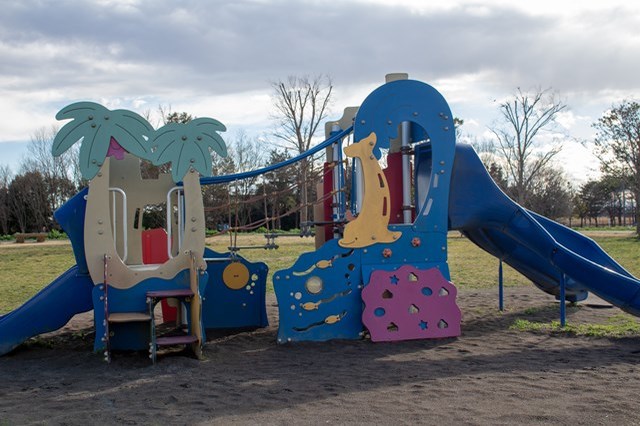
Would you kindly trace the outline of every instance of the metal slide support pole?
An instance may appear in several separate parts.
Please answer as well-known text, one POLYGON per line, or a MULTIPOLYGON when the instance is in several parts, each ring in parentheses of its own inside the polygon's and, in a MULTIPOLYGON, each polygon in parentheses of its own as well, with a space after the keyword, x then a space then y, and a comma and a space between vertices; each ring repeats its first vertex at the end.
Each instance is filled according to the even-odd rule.
POLYGON ((503 263, 501 258, 499 261, 498 279, 499 281, 499 309, 501 312, 504 311, 504 293, 503 272, 503 263))
POLYGON ((402 178, 403 192, 402 196, 403 212, 403 220, 404 224, 411 224, 413 217, 411 207, 411 174, 409 153, 410 145, 410 122, 405 121, 401 123, 401 141, 402 163, 402 178))
POLYGON ((563 329, 566 325, 566 281, 565 274, 561 272, 560 287, 560 324, 563 329))

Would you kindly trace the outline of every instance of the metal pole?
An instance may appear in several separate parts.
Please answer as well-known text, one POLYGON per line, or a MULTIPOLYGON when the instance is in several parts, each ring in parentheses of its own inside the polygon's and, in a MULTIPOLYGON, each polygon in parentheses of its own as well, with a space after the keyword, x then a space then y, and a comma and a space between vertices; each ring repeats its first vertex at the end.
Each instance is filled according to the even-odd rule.
POLYGON ((402 202, 403 204, 403 222, 406 224, 410 224, 413 220, 411 207, 411 174, 409 153, 410 145, 410 122, 406 121, 401 123, 401 141, 402 163, 402 174, 403 196, 402 202))
POLYGON ((344 221, 346 212, 346 195, 344 190, 345 188, 345 170, 343 167, 343 158, 342 145, 343 141, 342 140, 337 144, 338 158, 338 164, 339 178, 338 183, 340 191, 338 194, 339 204, 339 212, 338 221, 344 221))
POLYGON ((501 312, 504 311, 504 294, 503 273, 503 263, 501 258, 499 261, 499 269, 498 273, 499 285, 499 309, 501 312))
POLYGON ((360 211, 363 205, 361 205, 364 195, 364 182, 362 172, 362 165, 359 158, 354 158, 353 161, 354 165, 354 169, 353 184, 355 187, 355 195, 353 205, 354 207, 353 212, 356 216, 360 211))
MULTIPOLYGON (((332 197, 332 220, 336 221, 340 220, 340 197, 339 197, 341 185, 341 165, 339 161, 339 151, 342 149, 339 143, 332 144, 332 158, 331 160, 333 164, 332 183, 332 188, 334 193, 332 197)), ((330 136, 334 136, 340 132, 340 128, 336 123, 332 127, 330 136)))
POLYGON ((566 281, 565 274, 561 272, 560 287, 560 324, 563 329, 566 325, 566 281))

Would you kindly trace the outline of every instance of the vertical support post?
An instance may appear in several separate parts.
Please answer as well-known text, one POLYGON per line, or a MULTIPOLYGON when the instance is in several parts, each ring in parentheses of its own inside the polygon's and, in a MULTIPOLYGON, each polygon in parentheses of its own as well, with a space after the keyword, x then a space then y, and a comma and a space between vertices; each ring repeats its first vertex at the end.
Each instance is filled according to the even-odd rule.
POLYGON ((504 311, 504 293, 503 272, 503 263, 501 258, 499 261, 498 277, 499 283, 499 309, 501 312, 504 311))
MULTIPOLYGON (((332 156, 331 161, 333 164, 333 170, 332 177, 333 183, 332 188, 333 192, 332 201, 332 219, 334 222, 342 220, 343 216, 341 209, 342 203, 341 197, 342 168, 340 156, 341 148, 341 143, 338 142, 332 145, 332 151, 331 149, 332 156)), ((330 136, 332 137, 340 131, 340 127, 335 123, 332 127, 330 136)), ((339 238, 339 233, 334 231, 334 238, 339 238)))
POLYGON ((185 213, 184 194, 184 189, 180 188, 177 192, 178 202, 178 242, 179 252, 181 251, 184 239, 184 230, 185 224, 184 217, 185 213))
POLYGON ((411 179, 410 150, 410 131, 411 129, 410 122, 406 121, 401 123, 401 141, 402 163, 402 178, 403 192, 402 196, 403 212, 403 220, 404 224, 410 224, 413 222, 413 218, 411 206, 411 179))
POLYGON ((146 302, 147 302, 150 319, 150 337, 149 350, 150 354, 149 356, 152 361, 152 365, 156 363, 157 353, 156 336, 155 323, 154 308, 157 301, 152 297, 147 296, 146 302))
POLYGON ((104 328, 104 337, 103 337, 105 344, 104 356, 107 363, 111 363, 110 336, 109 317, 108 294, 108 255, 104 253, 103 258, 103 275, 104 297, 104 318, 103 322, 104 328))
MULTIPOLYGON (((112 211, 112 219, 113 233, 114 245, 117 252, 118 246, 117 231, 118 231, 117 227, 117 223, 116 200, 116 192, 110 190, 110 191, 112 195, 112 201, 111 205, 112 211)), ((127 231, 128 230, 123 231, 126 233, 127 231)))
POLYGON ((362 171, 362 165, 359 158, 353 158, 353 170, 352 185, 354 189, 352 191, 352 213, 355 215, 359 214, 362 206, 361 204, 364 196, 364 185, 362 171))
POLYGON ((339 202, 339 214, 338 221, 345 221, 346 209, 346 204, 345 183, 345 170, 343 166, 343 156, 342 145, 343 141, 342 140, 336 144, 338 167, 338 180, 337 180, 340 191, 338 194, 339 202))
POLYGON ((560 324, 563 329, 566 325, 566 278, 564 273, 561 273, 560 286, 560 324))

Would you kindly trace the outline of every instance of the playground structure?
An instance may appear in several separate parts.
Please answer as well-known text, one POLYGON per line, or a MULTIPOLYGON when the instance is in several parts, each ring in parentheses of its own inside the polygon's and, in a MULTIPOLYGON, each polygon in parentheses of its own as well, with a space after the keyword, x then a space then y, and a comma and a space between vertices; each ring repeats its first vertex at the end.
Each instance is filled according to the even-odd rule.
POLYGON ((155 130, 141 116, 126 110, 111 111, 91 102, 75 103, 58 112, 57 119, 68 121, 54 140, 53 153, 58 156, 81 138, 80 170, 91 183, 54 214, 71 240, 76 264, 22 306, 0 318, 0 355, 7 353, 32 336, 60 328, 75 314, 93 310, 96 334, 94 349, 110 360, 113 350, 147 350, 155 363, 157 348, 169 345, 188 345, 200 357, 208 330, 257 328, 267 326, 265 299, 268 265, 246 261, 235 247, 222 254, 205 247, 205 225, 201 186, 227 183, 267 173, 326 150, 326 160, 319 198, 323 201, 315 216, 317 250, 301 255, 290 268, 275 272, 272 279, 279 310, 278 343, 362 338, 367 330, 372 342, 460 336, 461 316, 447 262, 447 231, 458 230, 483 249, 518 270, 542 290, 559 298, 562 311, 566 301, 584 301, 589 291, 632 314, 640 316, 640 283, 589 239, 557 223, 520 207, 499 190, 470 146, 456 144, 453 117, 445 99, 433 87, 400 75, 389 75, 387 83, 372 92, 358 108, 346 108, 343 118, 326 124, 327 139, 309 151, 282 163, 251 172, 211 177, 210 149, 224 156, 227 150, 218 132, 226 130, 220 122, 203 117, 184 124, 172 123, 155 130), (143 230, 142 219, 151 206, 161 206, 167 219, 164 228, 143 230), (141 179, 140 159, 157 164, 171 163, 171 174, 162 174, 156 179, 141 179), (176 321, 176 328, 166 335, 159 335, 155 305, 168 300, 163 306, 164 320, 176 321), (351 176, 350 201, 343 190, 348 172, 351 176), (352 159, 352 170, 344 169, 343 154, 352 159), (350 134, 355 142, 346 145, 350 134))

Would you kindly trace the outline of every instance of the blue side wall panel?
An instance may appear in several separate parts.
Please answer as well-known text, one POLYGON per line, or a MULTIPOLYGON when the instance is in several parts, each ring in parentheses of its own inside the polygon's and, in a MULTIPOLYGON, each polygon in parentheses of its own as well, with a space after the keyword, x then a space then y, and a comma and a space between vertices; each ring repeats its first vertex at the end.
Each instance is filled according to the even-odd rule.
POLYGON ((88 193, 88 187, 84 189, 71 198, 62 206, 54 212, 54 217, 61 226, 68 236, 71 242, 78 269, 78 273, 83 274, 88 274, 88 270, 84 248, 84 230, 86 206, 86 200, 85 198, 88 193))
POLYGON ((274 287, 279 305, 279 320, 278 343, 300 341, 323 341, 333 339, 360 339, 363 328, 361 320, 362 312, 361 292, 362 286, 360 250, 346 249, 339 246, 336 240, 331 240, 314 252, 303 254, 291 268, 279 271, 274 274, 274 287), (321 290, 315 294, 309 291, 309 282, 321 282, 321 290), (310 304, 316 305, 315 309, 305 309, 310 304), (327 262, 330 266, 322 268, 327 262))
MULTIPOLYGON (((204 326, 208 329, 256 328, 268 326, 268 321, 266 311, 266 285, 268 269, 267 265, 261 262, 253 263, 243 258, 238 256, 237 261, 245 265, 249 271, 249 282, 240 289, 232 289, 226 286, 223 281, 223 273, 229 262, 214 262, 208 263, 207 270, 209 277, 209 281, 207 286, 203 303, 203 316, 204 326)), ((204 258, 230 258, 230 253, 221 254, 206 248, 204 258)))

